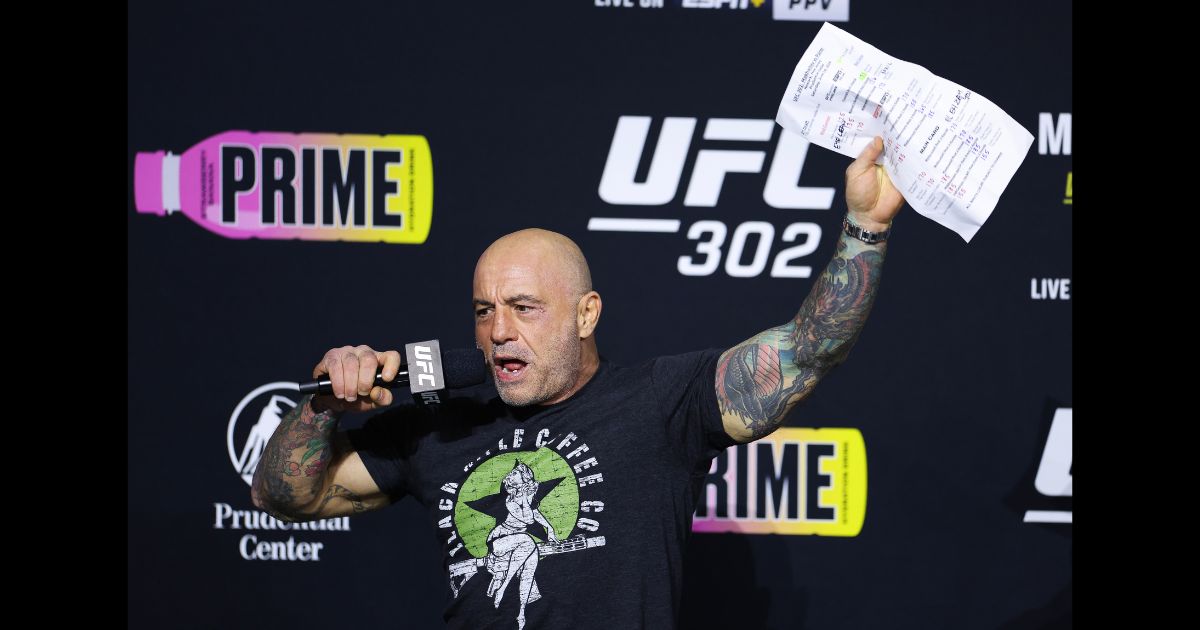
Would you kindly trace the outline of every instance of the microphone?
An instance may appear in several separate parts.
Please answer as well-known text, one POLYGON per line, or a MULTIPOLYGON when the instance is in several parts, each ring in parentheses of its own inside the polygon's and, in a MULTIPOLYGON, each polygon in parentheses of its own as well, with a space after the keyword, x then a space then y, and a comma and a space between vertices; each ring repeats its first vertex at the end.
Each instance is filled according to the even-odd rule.
MULTIPOLYGON (((441 404, 445 389, 458 389, 484 383, 488 374, 482 352, 477 349, 455 349, 441 353, 439 340, 405 344, 405 361, 402 362, 395 378, 390 383, 383 380, 383 367, 378 369, 373 385, 391 389, 409 386, 415 401, 419 404, 427 406, 441 404)), ((299 384, 300 394, 333 394, 331 380, 328 375, 324 375, 318 380, 299 384)))

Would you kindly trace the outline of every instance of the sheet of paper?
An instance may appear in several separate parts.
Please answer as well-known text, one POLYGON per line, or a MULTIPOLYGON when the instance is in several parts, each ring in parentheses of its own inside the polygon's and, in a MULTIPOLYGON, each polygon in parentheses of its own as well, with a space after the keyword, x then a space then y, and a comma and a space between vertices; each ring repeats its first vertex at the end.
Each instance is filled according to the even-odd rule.
POLYGON ((802 135, 812 143, 856 158, 876 134, 885 140, 884 153, 878 161, 915 211, 953 230, 968 242, 990 215, 1033 142, 1033 135, 985 97, 914 64, 896 59, 835 26, 825 23, 798 63, 780 105, 776 120, 787 130, 802 135))

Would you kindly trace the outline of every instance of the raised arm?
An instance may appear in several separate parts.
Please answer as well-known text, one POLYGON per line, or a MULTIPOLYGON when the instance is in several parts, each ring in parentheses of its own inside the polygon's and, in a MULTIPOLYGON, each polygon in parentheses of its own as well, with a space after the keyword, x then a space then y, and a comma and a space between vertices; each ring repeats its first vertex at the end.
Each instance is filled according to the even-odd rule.
POLYGON ((392 393, 385 388, 372 386, 379 364, 384 365, 384 380, 395 379, 400 363, 398 352, 377 352, 366 346, 348 347, 329 350, 314 370, 314 378, 329 373, 334 395, 306 396, 292 411, 285 415, 268 442, 254 474, 251 493, 253 503, 282 521, 304 521, 347 515, 379 508, 389 504, 387 496, 377 485, 343 433, 337 431, 339 418, 345 410, 364 411, 385 407, 392 402, 392 393))
MULTIPOLYGON (((796 403, 808 396, 824 374, 846 358, 869 314, 877 290, 887 242, 872 245, 840 231, 835 254, 792 320, 763 332, 723 352, 717 366, 716 391, 725 431, 738 442, 751 442, 773 432, 796 403)), ((882 139, 877 137, 846 170, 847 220, 870 233, 886 231, 905 201, 881 167, 874 163, 884 148, 882 139)))

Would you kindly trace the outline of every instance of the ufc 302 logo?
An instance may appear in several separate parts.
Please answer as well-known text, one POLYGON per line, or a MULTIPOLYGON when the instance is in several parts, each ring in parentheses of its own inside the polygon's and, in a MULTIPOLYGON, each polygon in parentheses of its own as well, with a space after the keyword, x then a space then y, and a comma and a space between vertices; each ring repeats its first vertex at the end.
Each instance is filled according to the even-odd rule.
MULTIPOLYGON (((717 207, 727 175, 767 173, 761 199, 770 207, 779 209, 828 210, 833 206, 834 188, 798 185, 810 143, 798 134, 780 132, 770 165, 766 164, 767 150, 718 148, 702 145, 696 152, 690 176, 683 187, 685 166, 697 137, 698 117, 665 117, 653 148, 648 148, 652 117, 641 116, 619 116, 598 189, 599 198, 613 206, 663 206, 675 201, 683 190, 683 206, 717 207), (648 171, 643 181, 636 181, 640 163, 648 163, 648 171)), ((821 225, 811 222, 793 222, 778 229, 768 221, 747 221, 731 226, 720 220, 705 219, 693 222, 685 232, 689 240, 697 241, 692 252, 678 257, 677 270, 684 276, 708 276, 723 268, 727 275, 740 278, 757 277, 769 268, 771 278, 810 278, 813 267, 794 262, 817 251, 821 235, 821 225)), ((775 133, 775 121, 768 119, 711 118, 704 121, 699 142, 729 141, 770 143, 775 133)), ((679 233, 683 223, 676 218, 648 217, 641 211, 637 218, 592 217, 587 228, 592 231, 679 233)))

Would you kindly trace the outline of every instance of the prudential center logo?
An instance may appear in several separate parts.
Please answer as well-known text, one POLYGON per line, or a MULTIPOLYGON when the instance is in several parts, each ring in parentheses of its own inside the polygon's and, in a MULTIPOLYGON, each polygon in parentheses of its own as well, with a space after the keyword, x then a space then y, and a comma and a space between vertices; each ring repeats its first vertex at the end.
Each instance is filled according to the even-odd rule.
POLYGON ((248 485, 252 484, 253 475, 268 441, 282 421, 283 416, 296 407, 299 388, 296 382, 275 382, 258 387, 243 398, 236 407, 230 418, 227 430, 227 444, 229 456, 235 469, 248 485))

